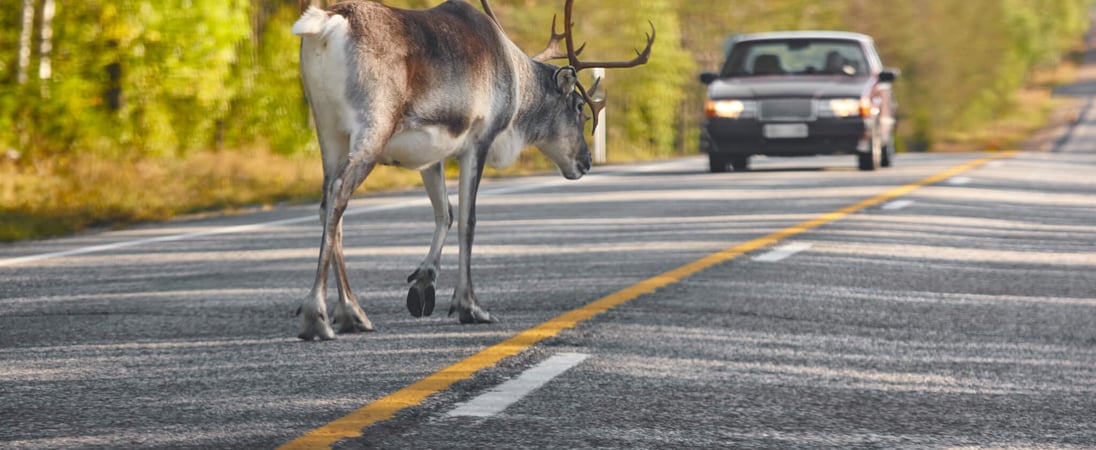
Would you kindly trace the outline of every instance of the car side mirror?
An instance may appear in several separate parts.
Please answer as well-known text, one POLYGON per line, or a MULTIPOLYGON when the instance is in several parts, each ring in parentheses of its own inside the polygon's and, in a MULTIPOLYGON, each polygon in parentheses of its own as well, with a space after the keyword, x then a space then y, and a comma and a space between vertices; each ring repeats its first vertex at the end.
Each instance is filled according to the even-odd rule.
POLYGON ((714 72, 704 72, 700 74, 699 79, 700 82, 706 85, 708 85, 712 83, 718 79, 718 74, 714 72))
POLYGON ((897 69, 893 69, 889 68, 881 71, 878 77, 879 81, 885 83, 892 83, 897 80, 901 72, 897 69))

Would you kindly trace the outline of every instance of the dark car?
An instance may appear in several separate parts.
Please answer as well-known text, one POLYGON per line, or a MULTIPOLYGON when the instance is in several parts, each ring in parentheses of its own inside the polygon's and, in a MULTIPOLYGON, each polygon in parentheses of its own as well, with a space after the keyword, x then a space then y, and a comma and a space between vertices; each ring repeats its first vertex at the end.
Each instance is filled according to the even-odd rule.
POLYGON ((750 157, 754 155, 779 156, 806 156, 826 154, 856 154, 860 170, 874 170, 877 166, 888 167, 893 163, 897 106, 892 94, 892 86, 898 71, 884 67, 871 38, 863 34, 831 31, 796 31, 739 35, 730 37, 726 60, 719 73, 703 73, 700 78, 708 87, 700 144, 701 150, 709 155, 711 172, 724 172, 729 164, 737 171, 748 170, 750 157))

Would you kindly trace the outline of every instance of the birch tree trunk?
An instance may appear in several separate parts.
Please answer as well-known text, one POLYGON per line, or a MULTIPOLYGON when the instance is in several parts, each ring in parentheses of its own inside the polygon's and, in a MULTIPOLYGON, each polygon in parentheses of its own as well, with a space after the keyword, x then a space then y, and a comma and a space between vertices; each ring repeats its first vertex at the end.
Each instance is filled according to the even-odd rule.
POLYGON ((23 0, 23 4, 22 25, 20 34, 17 77, 18 84, 25 84, 27 80, 27 73, 30 65, 31 53, 31 41, 35 11, 35 4, 34 0, 23 0))
MULTIPOLYGON (((42 20, 40 33, 39 62, 39 79, 44 81, 49 80, 52 76, 51 56, 53 41, 53 36, 52 23, 56 10, 55 0, 44 0, 42 11, 42 20)), ((43 97, 48 97, 49 93, 48 87, 48 83, 42 82, 41 87, 43 97)))

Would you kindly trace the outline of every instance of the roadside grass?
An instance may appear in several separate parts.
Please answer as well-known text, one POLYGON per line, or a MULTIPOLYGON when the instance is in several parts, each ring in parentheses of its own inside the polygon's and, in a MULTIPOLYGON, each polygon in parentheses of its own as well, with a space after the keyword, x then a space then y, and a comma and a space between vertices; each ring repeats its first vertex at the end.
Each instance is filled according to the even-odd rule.
MULTIPOLYGON (((241 150, 194 152, 178 159, 155 158, 120 161, 89 155, 79 155, 62 159, 27 162, 15 161, 0 154, 0 243, 70 234, 92 228, 121 228, 135 223, 161 221, 196 213, 232 214, 247 208, 265 208, 280 204, 318 203, 321 196, 322 172, 319 154, 312 153, 292 157, 280 155, 262 148, 241 150)), ((358 192, 390 191, 422 186, 418 172, 380 165, 369 177, 358 192)), ((514 167, 506 170, 486 170, 486 176, 509 176, 549 171, 553 166, 544 158, 526 152, 514 167)), ((447 170, 450 180, 456 177, 455 166, 447 170)))
POLYGON ((1056 117, 1056 112, 1072 110, 1079 101, 1075 98, 1057 97, 1053 96, 1054 87, 1068 84, 1077 78, 1080 60, 1069 60, 1053 68, 1034 71, 1029 85, 1016 93, 1013 102, 1013 106, 1000 114, 997 118, 969 131, 945 133, 931 150, 937 152, 960 152, 976 150, 994 151, 1014 149, 1040 129, 1052 124, 1056 121, 1074 119, 1069 117, 1056 117))

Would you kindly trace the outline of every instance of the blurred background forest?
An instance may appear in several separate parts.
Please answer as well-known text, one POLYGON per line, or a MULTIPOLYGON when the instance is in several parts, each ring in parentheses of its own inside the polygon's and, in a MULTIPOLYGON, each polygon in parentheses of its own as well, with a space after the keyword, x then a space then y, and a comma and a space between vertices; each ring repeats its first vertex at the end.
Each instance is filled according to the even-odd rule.
MULTIPOLYGON (((299 40, 288 31, 298 16, 298 0, 14 0, 0 12, 0 149, 0 241, 61 234, 91 226, 164 219, 180 214, 318 198, 321 178, 318 150, 297 74, 299 40)), ((1064 59, 1079 49, 1093 0, 905 0, 893 3, 868 0, 600 0, 576 2, 576 39, 588 42, 588 58, 631 58, 631 48, 642 46, 648 18, 657 26, 658 37, 650 64, 637 69, 610 72, 607 76, 609 156, 611 162, 695 154, 703 91, 697 73, 718 67, 725 37, 732 33, 801 29, 842 29, 873 35, 887 65, 903 71, 897 88, 902 111, 901 139, 906 151, 930 150, 947 142, 970 141, 973 150, 1010 144, 1001 130, 1029 131, 1045 121, 1050 100, 1048 92, 1064 59)), ((548 39, 552 15, 562 11, 562 0, 496 0, 492 5, 509 36, 531 55, 541 50, 548 39)), ((392 169, 371 176, 366 189, 405 186, 416 183, 418 174, 392 169)), ((439 0, 385 0, 386 5, 415 8, 433 7, 439 0)), ((518 169, 534 170, 548 166, 527 151, 518 169)))

